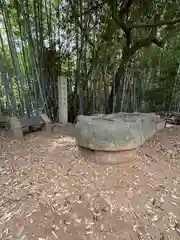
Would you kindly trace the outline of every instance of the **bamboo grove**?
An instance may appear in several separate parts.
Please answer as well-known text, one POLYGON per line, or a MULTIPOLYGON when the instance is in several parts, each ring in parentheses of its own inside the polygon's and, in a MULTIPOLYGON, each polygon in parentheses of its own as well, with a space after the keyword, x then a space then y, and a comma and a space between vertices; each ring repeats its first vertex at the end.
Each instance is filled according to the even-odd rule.
POLYGON ((0 103, 1 111, 9 115, 15 114, 20 116, 37 114, 41 112, 46 112, 54 122, 58 121, 58 110, 57 79, 60 74, 68 74, 68 93, 69 121, 73 122, 78 114, 107 113, 122 111, 140 111, 145 112, 178 110, 180 106, 180 78, 180 37, 179 33, 180 23, 180 1, 148 0, 107 0, 103 1, 97 0, 0 0, 0 103))

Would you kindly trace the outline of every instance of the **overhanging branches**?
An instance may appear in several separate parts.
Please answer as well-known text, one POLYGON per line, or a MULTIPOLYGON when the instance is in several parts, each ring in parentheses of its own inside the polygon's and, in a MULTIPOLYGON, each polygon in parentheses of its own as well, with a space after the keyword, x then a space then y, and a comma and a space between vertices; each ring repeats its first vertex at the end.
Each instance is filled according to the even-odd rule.
POLYGON ((153 28, 158 27, 166 25, 173 25, 179 23, 180 23, 180 18, 176 18, 178 19, 169 19, 165 20, 164 18, 164 20, 160 20, 154 23, 152 23, 152 20, 148 22, 144 23, 137 23, 133 24, 131 23, 127 23, 127 27, 130 28, 150 28, 148 27, 153 28))

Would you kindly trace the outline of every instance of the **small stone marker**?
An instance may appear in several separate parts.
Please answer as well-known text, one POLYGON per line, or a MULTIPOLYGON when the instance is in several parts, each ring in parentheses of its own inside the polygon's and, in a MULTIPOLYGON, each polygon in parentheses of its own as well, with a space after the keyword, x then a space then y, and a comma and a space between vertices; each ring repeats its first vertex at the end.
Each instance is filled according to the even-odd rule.
POLYGON ((0 110, 0 122, 4 121, 4 118, 2 112, 0 110))
POLYGON ((17 117, 13 116, 15 117, 11 117, 9 121, 10 125, 10 131, 12 132, 13 136, 14 137, 19 140, 23 140, 23 133, 22 131, 20 122, 17 117))
POLYGON ((1 111, 0 114, 0 127, 5 127, 6 125, 6 121, 1 111))
POLYGON ((52 129, 52 126, 51 121, 47 115, 45 114, 40 114, 40 116, 44 123, 44 129, 46 133, 51 133, 52 129))
POLYGON ((21 130, 22 128, 23 133, 28 133, 33 131, 42 130, 43 126, 44 126, 44 122, 42 118, 38 115, 36 116, 34 116, 22 118, 19 119, 21 126, 21 130))
POLYGON ((59 107, 59 123, 65 125, 68 123, 68 108, 67 91, 67 77, 65 76, 59 76, 58 79, 58 91, 59 107))
POLYGON ((162 119, 159 117, 157 117, 157 131, 159 131, 165 128, 166 123, 164 119, 162 119))
POLYGON ((10 128, 10 130, 15 138, 19 140, 23 140, 23 134, 38 130, 42 130, 44 126, 44 129, 46 133, 50 133, 52 128, 51 123, 51 121, 46 114, 40 114, 40 115, 23 118, 18 119, 17 117, 11 117, 9 122, 10 128))

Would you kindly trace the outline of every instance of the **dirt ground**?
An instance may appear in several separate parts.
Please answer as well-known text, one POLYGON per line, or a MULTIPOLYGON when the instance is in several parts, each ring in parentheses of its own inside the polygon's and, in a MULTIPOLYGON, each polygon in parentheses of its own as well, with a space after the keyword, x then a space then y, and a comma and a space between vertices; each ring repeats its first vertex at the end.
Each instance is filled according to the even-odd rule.
POLYGON ((61 131, 48 137, 42 132, 34 133, 26 136, 24 143, 12 140, 5 131, 0 131, 0 239, 27 240, 46 240, 67 239, 80 240, 84 239, 91 240, 116 239, 125 240, 146 239, 153 240, 180 239, 180 128, 174 127, 165 129, 159 133, 138 150, 129 163, 117 165, 98 165, 83 158, 75 144, 74 140, 71 136, 71 131, 61 131))

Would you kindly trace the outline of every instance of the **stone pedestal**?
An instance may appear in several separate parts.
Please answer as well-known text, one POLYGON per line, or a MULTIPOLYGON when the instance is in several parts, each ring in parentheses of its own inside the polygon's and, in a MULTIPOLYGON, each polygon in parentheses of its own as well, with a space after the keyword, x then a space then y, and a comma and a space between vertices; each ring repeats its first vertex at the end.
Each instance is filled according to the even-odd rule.
POLYGON ((44 124, 44 129, 47 134, 51 133, 52 129, 52 126, 51 121, 47 115, 45 114, 40 114, 41 119, 43 120, 45 125, 44 124))
POLYGON ((1 112, 0 110, 0 121, 4 121, 4 118, 2 113, 1 112))
POLYGON ((67 87, 67 77, 65 76, 59 76, 58 79, 58 93, 59 109, 59 123, 65 125, 68 123, 68 104, 67 87))
POLYGON ((23 140, 23 133, 22 131, 20 122, 17 117, 13 116, 15 117, 11 117, 9 121, 10 128, 10 132, 11 131, 14 138, 19 140, 23 140))
POLYGON ((78 116, 77 121, 75 128, 75 137, 77 145, 93 150, 100 151, 110 151, 108 152, 119 151, 132 150, 137 148, 143 144, 147 140, 153 136, 157 131, 163 128, 164 122, 157 124, 157 115, 150 113, 127 113, 121 112, 112 114, 104 115, 101 114, 92 116, 86 116, 82 115, 78 116))
POLYGON ((2 113, 1 112, 0 110, 0 128, 1 126, 4 127, 5 125, 5 119, 2 113))

